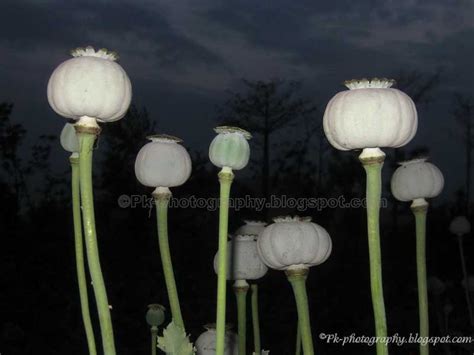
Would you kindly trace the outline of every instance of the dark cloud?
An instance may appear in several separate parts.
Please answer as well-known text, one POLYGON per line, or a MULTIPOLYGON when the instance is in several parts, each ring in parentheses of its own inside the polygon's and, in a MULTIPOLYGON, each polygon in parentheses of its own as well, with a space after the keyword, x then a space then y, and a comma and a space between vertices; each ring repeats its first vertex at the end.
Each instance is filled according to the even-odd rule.
MULTIPOLYGON (((474 5, 470 0, 432 1, 409 0, 391 1, 282 1, 262 2, 248 1, 224 2, 208 0, 188 1, 21 1, 5 0, 0 15, 0 75, 4 84, 0 87, 0 98, 16 103, 15 118, 24 123, 33 135, 43 133, 56 133, 63 123, 48 107, 45 92, 47 80, 54 67, 67 58, 67 50, 83 44, 109 48, 119 52, 122 64, 132 79, 135 99, 140 105, 147 106, 152 116, 159 118, 160 128, 190 139, 197 145, 207 139, 214 119, 214 107, 224 100, 226 89, 235 88, 240 78, 255 79, 281 78, 303 80, 305 92, 323 104, 339 89, 342 80, 362 76, 387 76, 405 70, 432 71, 443 67, 443 80, 430 109, 420 107, 420 131, 414 143, 430 145, 443 164, 453 166, 462 164, 444 154, 441 147, 450 143, 450 137, 438 135, 439 131, 455 131, 455 125, 450 116, 452 92, 471 93, 474 76, 471 63, 474 53, 472 16, 474 12, 474 5), (187 126, 189 132, 178 132, 187 126)), ((449 154, 460 155, 461 149, 451 144, 449 154)))

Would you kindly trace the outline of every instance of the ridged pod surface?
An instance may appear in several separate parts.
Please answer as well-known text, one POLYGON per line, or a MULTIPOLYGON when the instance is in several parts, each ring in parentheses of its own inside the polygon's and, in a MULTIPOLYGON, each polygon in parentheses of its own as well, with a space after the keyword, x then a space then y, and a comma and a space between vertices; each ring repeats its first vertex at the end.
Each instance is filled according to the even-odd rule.
MULTIPOLYGON (((258 279, 264 276, 268 270, 267 266, 263 263, 258 255, 256 237, 253 235, 235 235, 227 244, 228 253, 227 254, 227 280, 253 280, 258 279)), ((218 252, 214 259, 214 269, 217 274, 218 260, 218 252)))
POLYGON ((211 143, 209 149, 209 158, 214 165, 221 168, 227 167, 235 170, 239 170, 245 167, 248 163, 250 155, 250 147, 247 140, 251 137, 249 133, 241 129, 233 127, 217 127, 215 130, 218 134, 211 143))
POLYGON ((444 178, 442 173, 434 164, 427 162, 425 158, 421 158, 399 163, 402 165, 396 169, 391 180, 391 187, 392 193, 397 200, 404 201, 411 201, 418 199, 432 198, 438 196, 444 187, 444 178))
POLYGON ((55 112, 64 117, 77 120, 84 116, 92 117, 102 122, 110 122, 118 120, 124 116, 130 104, 132 93, 129 77, 121 66, 115 62, 117 58, 115 54, 104 50, 95 51, 90 47, 83 49, 78 49, 72 52, 73 58, 65 61, 56 68, 49 79, 47 90, 48 101, 55 112))
POLYGON ((309 218, 290 217, 274 218, 275 223, 268 225, 260 235, 257 241, 257 247, 259 255, 263 262, 270 268, 280 270, 284 270, 294 266, 306 268, 320 264, 327 260, 332 250, 332 244, 331 239, 327 231, 322 227, 317 224, 311 222, 309 218))
MULTIPOLYGON (((208 329, 200 335, 197 339, 194 345, 197 351, 197 355, 216 355, 216 332, 215 325, 208 325, 204 327, 208 329)), ((227 328, 225 335, 225 340, 224 355, 238 355, 238 350, 237 335, 228 329, 227 328)))
POLYGON ((363 79, 346 82, 346 86, 350 89, 337 93, 329 102, 324 113, 323 122, 324 131, 329 142, 338 150, 347 150, 382 147, 400 147, 406 145, 414 136, 417 130, 417 113, 415 105, 409 96, 399 90, 390 87, 394 82, 386 79, 363 79))
POLYGON ((137 156, 135 163, 135 173, 137 178, 141 184, 151 187, 172 187, 182 185, 190 176, 192 168, 191 160, 188 152, 180 143, 179 139, 175 137, 164 135, 157 135, 148 137, 151 141, 141 148, 137 156))

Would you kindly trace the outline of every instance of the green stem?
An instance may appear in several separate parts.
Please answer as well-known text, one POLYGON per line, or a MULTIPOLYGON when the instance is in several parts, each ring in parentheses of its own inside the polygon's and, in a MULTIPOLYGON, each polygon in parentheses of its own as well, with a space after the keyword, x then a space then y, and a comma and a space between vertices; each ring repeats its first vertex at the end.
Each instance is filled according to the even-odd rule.
POLYGON ((167 290, 173 322, 184 329, 184 324, 181 312, 177 289, 173 269, 169 245, 168 232, 168 208, 169 200, 171 197, 171 192, 166 188, 160 188, 156 190, 163 189, 158 192, 154 192, 153 196, 154 196, 157 209, 158 236, 159 246, 162 263, 167 290))
POLYGON ((258 297, 258 284, 251 284, 251 297, 252 319, 253 330, 254 344, 254 351, 256 355, 261 355, 261 349, 260 326, 259 320, 258 297))
POLYGON ((306 288, 305 284, 308 271, 308 269, 294 269, 286 271, 287 277, 292 286, 296 302, 297 308, 299 329, 300 331, 304 355, 313 355, 314 353, 309 313, 309 309, 306 288))
POLYGON ((71 156, 70 160, 72 175, 71 183, 72 195, 72 205, 74 230, 75 246, 76 266, 82 315, 89 352, 90 355, 97 355, 95 340, 90 313, 88 297, 86 276, 84 260, 83 241, 81 221, 80 183, 79 168, 79 156, 71 156))
MULTIPOLYGON (((415 217, 416 225, 416 244, 417 266, 418 289, 419 311, 419 337, 428 339, 429 333, 429 325, 428 302, 426 266, 426 220, 428 205, 427 203, 420 206, 412 207, 412 210, 415 217)), ((429 355, 429 347, 428 343, 424 344, 420 343, 420 355, 429 355)))
POLYGON ((296 342, 296 348, 295 353, 296 355, 300 355, 301 353, 301 334, 299 325, 299 321, 297 324, 296 342))
MULTIPOLYGON (((385 309, 383 293, 381 257, 379 222, 379 215, 382 185, 381 172, 383 164, 384 155, 375 157, 361 158, 360 159, 366 172, 367 180, 366 194, 367 210, 367 219, 368 237, 371 287, 372 300, 375 323, 375 332, 378 339, 386 338, 387 332, 385 309)), ((376 350, 378 355, 384 355, 388 354, 388 349, 387 342, 380 342, 376 343, 376 350)))
POLYGON ((157 343, 158 329, 156 326, 152 326, 151 329, 151 353, 152 355, 156 355, 157 353, 157 343))
POLYGON ((246 353, 246 303, 247 293, 249 288, 248 284, 244 281, 244 283, 239 283, 240 279, 233 287, 237 302, 238 322, 238 355, 245 355, 246 353))
POLYGON ((226 304, 226 277, 227 255, 228 220, 229 199, 231 186, 234 175, 231 170, 224 167, 218 175, 220 184, 220 199, 219 222, 218 262, 217 300, 216 321, 216 355, 224 355, 225 341, 226 304))
POLYGON ((95 222, 92 181, 92 164, 93 148, 97 132, 81 131, 80 127, 76 127, 78 133, 80 148, 79 168, 80 172, 80 187, 83 212, 83 222, 86 246, 88 264, 93 286, 99 318, 104 354, 111 355, 115 355, 116 351, 115 348, 113 330, 109 306, 103 277, 100 264, 95 222))
POLYGON ((458 242, 461 261, 463 273, 464 280, 464 284, 465 296, 469 314, 469 317, 471 328, 474 328, 474 320, 472 310, 471 300, 470 297, 468 283, 468 276, 465 259, 462 236, 458 236, 458 242))

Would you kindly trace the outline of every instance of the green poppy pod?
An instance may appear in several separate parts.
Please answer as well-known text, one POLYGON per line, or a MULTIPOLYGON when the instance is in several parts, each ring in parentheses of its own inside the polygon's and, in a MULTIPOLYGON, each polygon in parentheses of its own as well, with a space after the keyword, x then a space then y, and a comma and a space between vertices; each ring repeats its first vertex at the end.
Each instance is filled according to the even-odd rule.
POLYGON ((250 149, 248 141, 251 137, 250 133, 240 128, 223 126, 215 128, 215 132, 218 134, 211 143, 209 149, 209 157, 212 163, 216 166, 222 168, 226 167, 235 170, 239 170, 243 168, 248 164, 250 153, 250 149))
POLYGON ((159 304, 150 304, 149 306, 148 304, 148 309, 146 315, 146 320, 149 325, 158 327, 159 326, 164 323, 165 317, 165 307, 159 304))

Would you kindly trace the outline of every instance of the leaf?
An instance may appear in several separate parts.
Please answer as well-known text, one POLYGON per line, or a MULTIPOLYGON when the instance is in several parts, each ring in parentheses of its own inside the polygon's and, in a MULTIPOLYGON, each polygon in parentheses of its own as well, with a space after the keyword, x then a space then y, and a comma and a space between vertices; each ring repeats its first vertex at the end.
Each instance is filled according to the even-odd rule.
POLYGON ((167 354, 172 355, 195 355, 195 349, 190 341, 183 328, 171 322, 166 328, 163 332, 163 336, 158 338, 158 347, 167 354))

